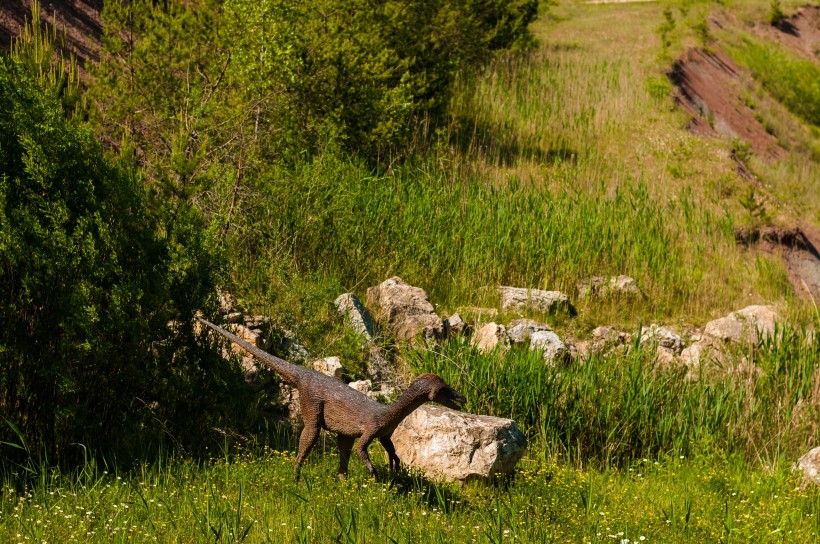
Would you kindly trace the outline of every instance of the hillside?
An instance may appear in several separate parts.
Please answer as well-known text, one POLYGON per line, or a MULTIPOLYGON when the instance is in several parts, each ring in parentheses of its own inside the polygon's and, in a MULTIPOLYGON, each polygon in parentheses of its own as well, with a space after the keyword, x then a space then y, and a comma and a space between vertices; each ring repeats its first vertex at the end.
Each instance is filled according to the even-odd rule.
MULTIPOLYGON (((114 3, 43 1, 43 21, 66 29, 65 50, 78 55, 83 69, 78 82, 56 68, 38 37, 0 66, 0 370, 0 541, 277 542, 816 542, 820 536, 820 488, 795 465, 810 449, 819 458, 820 396, 820 6, 807 0, 404 1, 396 2, 206 0, 114 3), (464 412, 514 420, 528 448, 511 473, 442 483, 422 469, 392 473, 378 441, 368 450, 380 476, 374 480, 354 455, 346 481, 335 478, 342 440, 323 432, 296 482, 292 464, 300 445, 298 395, 274 373, 234 346, 216 343, 193 318, 202 315, 274 355, 328 372, 379 402, 395 401, 415 375, 435 374, 466 398, 464 412), (351 323, 350 308, 371 316, 351 323)), ((27 0, 0 5, 0 47, 7 51, 27 15, 27 0)), ((453 444, 463 429, 436 427, 433 434, 453 444)))

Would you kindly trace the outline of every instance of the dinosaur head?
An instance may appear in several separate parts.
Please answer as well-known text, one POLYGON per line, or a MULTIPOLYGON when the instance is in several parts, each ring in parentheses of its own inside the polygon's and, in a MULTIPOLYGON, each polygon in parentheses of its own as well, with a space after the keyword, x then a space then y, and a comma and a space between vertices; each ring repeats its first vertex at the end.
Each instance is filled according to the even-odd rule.
POLYGON ((432 401, 452 409, 461 410, 463 406, 466 402, 466 398, 460 393, 449 386, 438 376, 434 374, 425 374, 416 379, 419 381, 424 380, 429 388, 429 393, 428 398, 432 401))

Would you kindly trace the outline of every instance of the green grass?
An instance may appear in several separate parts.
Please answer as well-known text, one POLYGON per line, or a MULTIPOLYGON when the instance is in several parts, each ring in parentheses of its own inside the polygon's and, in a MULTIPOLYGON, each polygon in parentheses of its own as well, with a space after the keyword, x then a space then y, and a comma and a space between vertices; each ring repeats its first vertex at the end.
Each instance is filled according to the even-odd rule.
POLYGON ((710 450, 707 445, 693 458, 637 459, 621 471, 574 468, 559 458, 525 457, 515 478, 492 487, 433 484, 409 475, 378 483, 367 477, 361 466, 354 463, 350 479, 340 483, 335 476, 336 454, 330 450, 311 455, 299 484, 292 481, 292 454, 270 450, 241 452, 199 463, 177 459, 141 468, 123 475, 88 469, 80 475, 47 474, 36 484, 20 488, 6 480, 0 482, 0 540, 11 543, 50 542, 173 542, 177 543, 354 542, 573 542, 775 542, 814 543, 820 534, 820 493, 815 489, 799 490, 797 477, 783 464, 762 471, 737 458, 710 450))

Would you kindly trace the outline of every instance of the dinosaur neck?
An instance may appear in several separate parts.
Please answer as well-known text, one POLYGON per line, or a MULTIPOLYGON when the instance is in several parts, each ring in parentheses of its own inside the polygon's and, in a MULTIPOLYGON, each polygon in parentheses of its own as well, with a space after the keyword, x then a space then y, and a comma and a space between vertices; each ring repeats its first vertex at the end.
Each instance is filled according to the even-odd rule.
POLYGON ((411 385, 395 402, 388 406, 387 412, 388 418, 388 426, 394 429, 405 418, 420 406, 429 400, 428 398, 429 392, 411 385))

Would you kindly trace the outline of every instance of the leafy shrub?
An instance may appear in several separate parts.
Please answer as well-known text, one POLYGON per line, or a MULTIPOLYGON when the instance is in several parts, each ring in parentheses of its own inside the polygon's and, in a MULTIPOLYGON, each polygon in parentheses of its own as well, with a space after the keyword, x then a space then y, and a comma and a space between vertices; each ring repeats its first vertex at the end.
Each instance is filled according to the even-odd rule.
POLYGON ((192 443, 202 430, 225 418, 219 403, 230 400, 225 389, 236 373, 194 338, 190 321, 195 309, 203 307, 213 290, 215 263, 196 215, 187 207, 178 207, 171 219, 150 212, 134 168, 107 160, 91 132, 65 119, 58 81, 37 82, 17 57, 0 57, 0 359, 0 412, 15 425, 0 426, 0 441, 20 444, 23 436, 30 452, 64 460, 80 453, 74 442, 106 448, 139 446, 156 441, 161 434, 170 434, 178 444, 192 443), (181 323, 173 331, 167 327, 170 319, 181 323))

